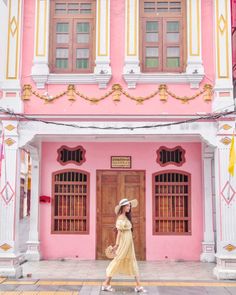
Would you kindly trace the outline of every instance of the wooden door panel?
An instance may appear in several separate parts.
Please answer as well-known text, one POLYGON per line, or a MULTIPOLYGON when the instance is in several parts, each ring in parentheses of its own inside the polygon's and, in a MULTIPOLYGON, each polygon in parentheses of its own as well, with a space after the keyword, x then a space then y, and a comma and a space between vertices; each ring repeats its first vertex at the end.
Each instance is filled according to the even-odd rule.
POLYGON ((112 215, 113 217, 114 213, 112 209, 111 211, 111 208, 115 208, 116 204, 117 205, 116 201, 118 197, 117 194, 117 185, 102 183, 102 187, 101 191, 102 193, 102 197, 101 201, 102 207, 101 206, 103 216, 106 215, 112 215))
POLYGON ((145 175, 144 171, 97 171, 97 259, 105 259, 104 251, 107 246, 115 243, 116 235, 114 229, 116 218, 114 211, 115 206, 119 203, 120 199, 125 198, 132 199, 136 198, 139 203, 138 207, 132 209, 132 220, 134 227, 133 235, 137 259, 141 260, 145 260, 145 175))

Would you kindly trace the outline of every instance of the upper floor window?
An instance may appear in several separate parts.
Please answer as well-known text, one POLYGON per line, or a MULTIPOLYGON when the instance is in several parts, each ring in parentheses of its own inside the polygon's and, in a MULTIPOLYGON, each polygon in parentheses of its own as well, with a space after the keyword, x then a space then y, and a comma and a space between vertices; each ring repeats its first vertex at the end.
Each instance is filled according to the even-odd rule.
POLYGON ((50 20, 51 24, 50 29, 50 71, 56 73, 88 73, 93 71, 94 61, 94 47, 95 15, 96 0, 80 0, 76 1, 72 0, 51 0, 51 15, 50 20))
POLYGON ((140 6, 141 15, 140 19, 141 23, 141 43, 142 45, 140 49, 141 55, 142 72, 182 72, 184 67, 185 43, 185 31, 184 27, 185 19, 185 0, 141 0, 141 8, 140 6))

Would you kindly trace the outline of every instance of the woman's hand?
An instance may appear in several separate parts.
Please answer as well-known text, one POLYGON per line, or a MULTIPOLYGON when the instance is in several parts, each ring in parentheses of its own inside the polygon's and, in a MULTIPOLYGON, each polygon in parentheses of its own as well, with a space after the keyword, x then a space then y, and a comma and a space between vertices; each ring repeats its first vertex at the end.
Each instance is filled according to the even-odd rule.
POLYGON ((113 245, 113 251, 116 251, 118 249, 119 245, 117 243, 114 247, 113 245))

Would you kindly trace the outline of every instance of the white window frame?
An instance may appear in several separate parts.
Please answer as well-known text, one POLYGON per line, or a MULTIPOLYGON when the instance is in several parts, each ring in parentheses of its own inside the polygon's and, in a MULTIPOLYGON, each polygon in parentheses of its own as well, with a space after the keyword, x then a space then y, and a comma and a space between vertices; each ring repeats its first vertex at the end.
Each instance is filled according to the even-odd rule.
POLYGON ((96 3, 96 50, 95 67, 93 73, 70 74, 60 74, 50 73, 49 66, 49 38, 50 28, 49 24, 50 10, 50 0, 36 0, 35 17, 35 31, 34 54, 33 65, 31 71, 31 76, 36 84, 37 88, 45 88, 45 84, 98 84, 99 88, 106 88, 112 76, 110 64, 110 0, 97 0, 96 3))
POLYGON ((135 88, 137 84, 159 84, 163 83, 168 84, 190 84, 190 88, 199 88, 200 83, 204 77, 204 69, 202 61, 201 36, 201 0, 186 0, 187 16, 187 64, 186 71, 182 73, 142 73, 140 69, 139 42, 140 12, 139 14, 139 0, 126 0, 125 29, 126 34, 125 39, 125 64, 123 70, 123 78, 127 83, 129 88, 135 88))

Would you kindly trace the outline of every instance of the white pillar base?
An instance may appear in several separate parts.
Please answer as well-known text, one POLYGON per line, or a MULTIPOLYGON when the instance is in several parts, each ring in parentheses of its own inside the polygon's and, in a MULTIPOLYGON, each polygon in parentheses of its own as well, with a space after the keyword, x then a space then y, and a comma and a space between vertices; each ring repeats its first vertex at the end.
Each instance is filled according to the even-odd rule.
POLYGON ((12 254, 11 256, 0 256, 0 277, 18 278, 22 277, 23 273, 22 267, 20 265, 20 256, 22 255, 16 255, 12 254))
POLYGON ((216 258, 215 260, 215 254, 211 253, 209 253, 203 252, 202 254, 201 252, 200 261, 203 262, 210 262, 208 263, 212 262, 215 262, 216 258))
POLYGON ((235 257, 225 256, 217 257, 217 265, 214 269, 213 272, 217 279, 222 280, 235 280, 236 278, 236 255, 235 257))
POLYGON ((215 262, 216 258, 215 260, 215 243, 213 242, 202 242, 202 252, 200 256, 200 261, 205 262, 215 262))
POLYGON ((39 248, 40 243, 39 242, 29 241, 27 242, 28 248, 25 254, 25 258, 29 261, 40 261, 41 258, 39 248))

